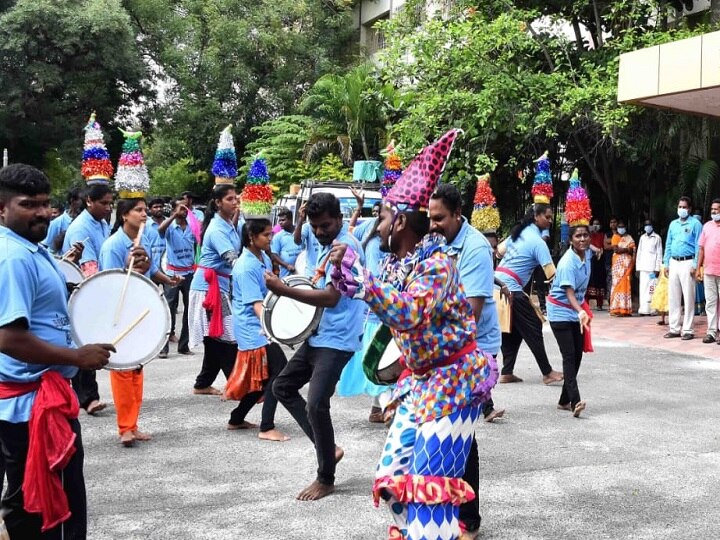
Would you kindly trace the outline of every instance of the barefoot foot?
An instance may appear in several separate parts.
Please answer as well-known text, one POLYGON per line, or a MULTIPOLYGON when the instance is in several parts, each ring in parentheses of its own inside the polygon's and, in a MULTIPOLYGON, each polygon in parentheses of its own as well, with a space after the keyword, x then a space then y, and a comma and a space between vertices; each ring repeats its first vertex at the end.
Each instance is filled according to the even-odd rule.
POLYGON ((120 441, 122 445, 126 447, 130 447, 134 446, 135 438, 133 432, 129 431, 120 435, 120 441))
POLYGON ((562 381, 564 377, 562 372, 558 372, 553 370, 543 377, 543 382, 545 385, 549 385, 553 383, 562 381))
POLYGON ((223 394, 221 391, 211 386, 204 388, 193 388, 193 394, 198 395, 210 395, 219 396, 223 394))
POLYGON ((142 441, 148 441, 152 440, 152 436, 150 434, 137 430, 132 432, 133 436, 134 436, 135 440, 142 441))
POLYGON ((572 411, 572 407, 570 403, 566 403, 568 404, 558 404, 557 407, 558 410, 568 411, 572 411))
POLYGON ((489 423, 493 423, 495 419, 501 418, 504 416, 505 410, 503 409, 499 409, 501 410, 494 409, 484 418, 485 422, 489 423))
POLYGON ((586 407, 586 403, 583 401, 579 401, 575 406, 573 410, 573 416, 577 418, 579 417, 581 413, 586 407))
POLYGON ((296 498, 301 501, 311 501, 318 500, 334 492, 334 485, 329 485, 323 484, 317 481, 315 481, 304 489, 296 498))
POLYGON ((259 439, 264 440, 280 442, 284 442, 290 440, 290 437, 285 435, 277 429, 273 429, 263 432, 259 432, 258 437, 259 439))
POLYGON ((254 429, 258 427, 258 425, 245 421, 240 424, 234 424, 228 423, 227 428, 229 430, 243 430, 254 429))
POLYGON ((107 404, 98 400, 94 400, 87 406, 86 410, 88 414, 93 415, 105 409, 107 404))

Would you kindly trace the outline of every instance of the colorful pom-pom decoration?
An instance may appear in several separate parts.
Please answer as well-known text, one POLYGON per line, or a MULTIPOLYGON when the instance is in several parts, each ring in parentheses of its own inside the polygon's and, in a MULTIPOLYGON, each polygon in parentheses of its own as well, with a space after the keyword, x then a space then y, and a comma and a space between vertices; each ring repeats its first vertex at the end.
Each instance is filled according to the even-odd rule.
POLYGON ((88 185, 99 184, 108 184, 113 175, 113 166, 105 144, 101 127, 97 121, 95 113, 93 111, 85 128, 84 144, 81 168, 81 173, 88 185))
POLYGON ((570 184, 566 199, 565 208, 565 217, 567 222, 570 226, 589 225, 592 214, 588 196, 581 184, 577 168, 574 170, 570 179, 570 184))
POLYGON ((536 172, 531 192, 535 203, 542 203, 549 204, 553 196, 553 191, 552 180, 550 170, 550 163, 547 150, 537 161, 536 172))
POLYGON ((387 193, 395 184, 402 172, 402 162, 396 150, 395 141, 391 140, 385 150, 384 172, 380 190, 382 197, 385 197, 387 193))
POLYGON ((473 211, 471 217, 471 225, 481 232, 496 232, 499 228, 501 223, 499 212, 497 208, 496 199, 492 191, 490 184, 490 174, 485 174, 478 177, 477 186, 474 201, 473 211))
POLYGON ((122 149, 122 153, 119 159, 115 183, 120 199, 143 198, 148 191, 150 181, 148 171, 145 165, 143 155, 140 148, 140 140, 143 134, 139 131, 135 132, 120 130, 125 138, 122 149))
POLYGON ((215 177, 215 184, 234 184, 237 174, 237 159, 231 129, 233 124, 230 124, 221 132, 212 168, 212 172, 215 177))
POLYGON ((241 195, 241 202, 242 210, 246 218, 259 217, 266 217, 270 215, 273 199, 272 188, 269 184, 270 177, 268 172, 267 165, 264 158, 257 156, 253 161, 248 172, 246 183, 241 195))

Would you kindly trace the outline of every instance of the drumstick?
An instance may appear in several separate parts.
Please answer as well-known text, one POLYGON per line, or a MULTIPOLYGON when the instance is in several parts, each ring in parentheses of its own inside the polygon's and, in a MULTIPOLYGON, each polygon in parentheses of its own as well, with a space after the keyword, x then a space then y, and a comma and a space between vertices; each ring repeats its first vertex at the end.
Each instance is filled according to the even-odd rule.
POLYGON ((140 315, 122 332, 112 341, 112 345, 115 346, 140 324, 141 321, 150 313, 150 309, 148 308, 140 315))
MULTIPOLYGON (((77 249, 75 248, 77 247, 73 246, 62 256, 61 260, 67 260, 71 253, 72 253, 77 249)), ((85 239, 80 242, 83 243, 83 244, 89 240, 89 237, 86 237, 85 239)))
MULTIPOLYGON (((120 298, 115 312, 115 316, 113 322, 113 326, 117 326, 119 322, 130 277, 133 270, 135 259, 131 257, 120 298)), ((133 243, 133 248, 138 246, 144 230, 145 224, 143 221, 140 226, 136 237, 133 243)))

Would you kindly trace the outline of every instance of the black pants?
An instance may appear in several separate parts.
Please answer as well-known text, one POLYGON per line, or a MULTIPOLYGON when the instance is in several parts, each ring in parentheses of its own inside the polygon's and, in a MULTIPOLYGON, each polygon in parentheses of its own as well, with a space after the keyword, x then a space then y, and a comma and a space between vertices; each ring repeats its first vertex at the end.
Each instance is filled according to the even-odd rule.
POLYGON ((212 386, 220 371, 222 370, 227 380, 233 369, 237 351, 237 345, 234 343, 229 343, 205 336, 203 340, 204 348, 204 353, 202 365, 200 373, 197 375, 194 389, 203 389, 212 386))
POLYGON ((532 280, 533 287, 532 285, 531 292, 534 288, 534 291, 537 296, 540 309, 544 312, 546 311, 547 284, 545 282, 546 278, 544 270, 540 265, 534 269, 532 280))
MULTIPOLYGON (((189 352, 189 338, 188 315, 189 296, 193 273, 184 276, 184 281, 179 285, 175 287, 171 287, 165 286, 165 290, 164 294, 169 306, 171 315, 171 334, 175 334, 176 318, 180 295, 182 295, 183 306, 182 327, 178 343, 178 352, 189 352)), ((167 354, 169 347, 169 341, 166 342, 162 352, 167 354)))
POLYGON ((81 408, 86 409, 92 401, 99 401, 100 397, 99 396, 98 385, 96 379, 96 370, 84 370, 80 369, 72 379, 72 386, 77 396, 81 408))
POLYGON ((580 330, 580 324, 575 322, 551 322, 550 325, 559 347, 563 360, 563 364, 564 380, 560 398, 559 404, 564 405, 570 404, 574 408, 577 403, 581 400, 577 380, 577 374, 579 371, 583 353, 584 338, 580 330))
POLYGON ((514 368, 520 346, 523 340, 527 343, 543 375, 549 374, 552 370, 545 350, 542 329, 542 324, 528 298, 523 292, 512 292, 513 297, 511 313, 511 323, 512 329, 511 333, 503 333, 501 350, 503 355, 503 362, 502 375, 509 375, 513 373, 514 368))
POLYGON ((29 442, 28 423, 13 423, 0 421, 0 449, 4 458, 7 477, 7 488, 2 498, 2 515, 11 540, 61 540, 84 540, 87 535, 87 507, 83 468, 84 454, 79 421, 75 419, 69 422, 73 431, 77 436, 75 442, 76 451, 62 474, 62 480, 72 516, 66 521, 41 535, 41 518, 39 514, 30 514, 25 511, 22 487, 24 476, 29 442))
POLYGON ((273 391, 279 402, 283 404, 315 446, 318 463, 317 482, 333 486, 335 478, 335 445, 334 432, 330 412, 330 400, 343 369, 354 353, 327 348, 316 348, 304 343, 288 363, 273 384, 273 391), (300 394, 299 390, 309 382, 307 403, 300 394))
POLYGON ((253 392, 246 395, 239 401, 238 405, 231 413, 229 424, 239 425, 243 423, 247 414, 263 395, 264 397, 261 418, 260 431, 263 432, 269 431, 275 428, 274 419, 278 401, 272 391, 272 385, 274 381, 287 364, 287 359, 281 347, 275 343, 271 343, 266 346, 266 351, 268 364, 269 378, 266 382, 262 391, 253 392))

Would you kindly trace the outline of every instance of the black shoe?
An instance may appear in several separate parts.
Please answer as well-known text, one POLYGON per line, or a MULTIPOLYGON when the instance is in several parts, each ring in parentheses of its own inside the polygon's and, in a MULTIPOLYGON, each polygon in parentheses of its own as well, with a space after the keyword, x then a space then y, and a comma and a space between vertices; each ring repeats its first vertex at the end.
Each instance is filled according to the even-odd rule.
POLYGON ((694 334, 684 334, 681 339, 684 340, 690 340, 694 339, 694 334))
POLYGON ((669 332, 664 335, 664 338, 670 339, 675 338, 680 338, 681 336, 681 334, 673 332, 669 332))
POLYGON ((713 343, 716 341, 714 337, 712 335, 708 334, 703 338, 702 342, 706 344, 713 343))

